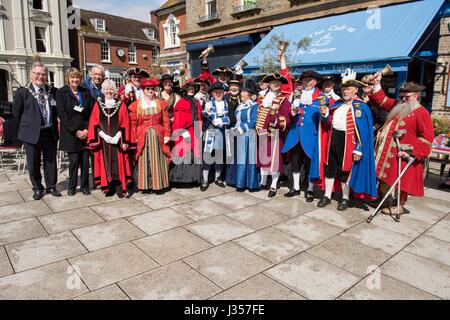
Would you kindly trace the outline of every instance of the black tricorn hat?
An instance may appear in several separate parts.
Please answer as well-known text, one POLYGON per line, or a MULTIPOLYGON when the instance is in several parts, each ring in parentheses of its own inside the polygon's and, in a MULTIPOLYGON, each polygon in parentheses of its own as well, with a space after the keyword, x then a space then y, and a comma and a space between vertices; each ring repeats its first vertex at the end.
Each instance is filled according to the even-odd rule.
POLYGON ((201 61, 201 68, 202 70, 206 70, 209 69, 209 65, 208 61, 201 61))
POLYGON ((210 87, 208 90, 209 94, 210 93, 215 90, 221 90, 226 91, 226 88, 224 84, 218 81, 216 82, 211 86, 210 87))
POLYGON ((321 82, 324 83, 322 82, 328 81, 332 81, 334 83, 336 82, 335 77, 332 75, 324 75, 322 78, 321 82))
POLYGON ((240 75, 234 73, 230 75, 228 82, 228 84, 236 84, 241 85, 241 80, 242 82, 243 77, 244 76, 240 75))
POLYGON ((267 75, 268 74, 261 74, 263 75, 259 75, 256 79, 256 80, 258 83, 262 81, 267 75))
POLYGON ((144 78, 150 78, 150 77, 149 73, 142 69, 138 68, 131 68, 127 70, 126 73, 128 76, 137 75, 139 75, 143 77, 144 78))
POLYGON ((173 84, 174 80, 173 76, 172 76, 169 74, 163 74, 160 80, 160 85, 158 86, 163 87, 163 82, 164 80, 168 80, 172 81, 173 84))
POLYGON ((208 87, 211 86, 211 82, 207 79, 206 78, 202 78, 201 76, 198 77, 193 80, 198 83, 204 83, 208 85, 208 87))
POLYGON ((227 67, 220 67, 218 68, 217 69, 213 71, 212 75, 215 76, 219 76, 220 73, 224 73, 228 74, 229 77, 233 73, 231 69, 227 67))
POLYGON ((246 91, 253 94, 257 94, 259 92, 259 88, 253 79, 248 79, 244 84, 243 89, 242 87, 241 91, 246 91))
POLYGON ((287 84, 289 83, 286 77, 278 73, 273 73, 275 74, 270 74, 264 77, 261 81, 265 83, 269 83, 272 81, 279 81, 283 84, 287 84))
POLYGON ((426 87, 420 84, 413 82, 405 82, 407 83, 403 83, 400 87, 400 92, 420 92, 425 90, 426 88, 426 87))
POLYGON ((299 78, 300 81, 304 79, 305 78, 312 78, 318 81, 320 81, 322 80, 322 76, 317 72, 313 70, 309 70, 302 73, 299 78))

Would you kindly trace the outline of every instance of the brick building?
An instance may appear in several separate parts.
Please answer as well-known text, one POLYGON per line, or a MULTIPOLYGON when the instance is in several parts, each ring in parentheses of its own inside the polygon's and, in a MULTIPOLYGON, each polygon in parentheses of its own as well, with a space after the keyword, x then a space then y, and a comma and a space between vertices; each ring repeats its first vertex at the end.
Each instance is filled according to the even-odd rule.
POLYGON ((163 71, 166 72, 172 73, 177 70, 188 69, 186 47, 185 43, 180 41, 179 34, 186 31, 186 0, 168 0, 158 9, 151 12, 151 14, 157 16, 157 23, 159 31, 160 47, 159 64, 163 71))
POLYGON ((72 55, 75 59, 73 65, 87 74, 90 68, 95 64, 103 65, 107 73, 107 77, 114 80, 118 86, 124 84, 123 74, 124 70, 135 67, 141 68, 150 71, 157 69, 157 59, 159 52, 159 40, 158 27, 153 23, 149 23, 87 10, 81 10, 81 28, 71 33, 71 49, 72 55))
MULTIPOLYGON (((273 30, 279 26, 286 26, 285 30, 299 37, 305 30, 295 25, 301 22, 318 20, 335 17, 339 19, 340 26, 352 26, 352 13, 367 13, 368 18, 371 13, 384 8, 392 8, 398 5, 411 4, 410 8, 418 7, 426 8, 425 3, 437 7, 442 6, 436 15, 430 19, 429 25, 423 27, 421 35, 416 29, 416 24, 412 24, 410 30, 400 37, 391 47, 395 47, 409 41, 410 51, 402 56, 402 60, 379 59, 374 62, 370 59, 358 61, 349 54, 344 62, 334 65, 328 65, 328 69, 318 64, 309 64, 305 61, 303 68, 313 68, 323 73, 339 75, 347 67, 356 68, 359 76, 379 70, 387 63, 395 64, 394 76, 386 78, 386 88, 391 96, 398 95, 398 85, 406 80, 424 83, 428 88, 423 100, 427 107, 441 113, 450 114, 444 105, 449 103, 448 93, 449 49, 448 1, 440 0, 386 0, 368 1, 346 0, 199 0, 187 1, 186 8, 187 17, 186 31, 180 34, 181 41, 186 43, 190 64, 194 74, 200 73, 198 55, 211 43, 217 51, 210 56, 211 69, 222 65, 231 66, 238 62, 260 43, 273 30), (417 38, 411 40, 411 33, 417 38), (435 27, 440 23, 441 28, 435 27)), ((400 20, 410 15, 397 12, 397 16, 391 17, 391 21, 400 20)), ((381 29, 385 28, 386 16, 383 12, 380 16, 381 29)), ((334 57, 332 53, 320 63, 325 64, 333 61, 334 57)), ((423 23, 420 12, 416 12, 418 24, 423 23)), ((370 41, 370 36, 358 40, 363 47, 363 41, 370 41)), ((318 23, 311 32, 322 30, 318 23)), ((325 43, 331 39, 317 37, 325 43)), ((297 74, 302 71, 300 64, 296 70, 297 74)), ((373 52, 386 49, 382 46, 373 52)), ((421 13, 427 13, 426 9, 421 13)))

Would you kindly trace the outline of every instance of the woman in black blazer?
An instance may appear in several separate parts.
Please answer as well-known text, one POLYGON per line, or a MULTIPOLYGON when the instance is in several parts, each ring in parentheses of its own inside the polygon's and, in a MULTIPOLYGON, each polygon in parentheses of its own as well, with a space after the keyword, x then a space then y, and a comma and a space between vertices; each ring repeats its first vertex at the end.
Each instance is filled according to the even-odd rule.
POLYGON ((68 153, 70 162, 69 167, 69 183, 68 196, 74 196, 76 192, 79 166, 81 170, 81 177, 80 190, 85 195, 90 195, 89 182, 89 152, 86 147, 88 127, 93 103, 89 90, 81 86, 83 76, 81 72, 75 68, 70 68, 66 73, 66 85, 57 91, 56 96, 56 100, 58 115, 60 122, 60 149, 68 153))

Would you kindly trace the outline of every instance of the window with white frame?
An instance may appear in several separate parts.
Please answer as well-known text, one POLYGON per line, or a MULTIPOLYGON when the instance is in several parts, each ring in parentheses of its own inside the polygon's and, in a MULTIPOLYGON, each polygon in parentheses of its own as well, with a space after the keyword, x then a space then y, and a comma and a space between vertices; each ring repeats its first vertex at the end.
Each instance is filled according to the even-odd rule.
POLYGON ((146 28, 148 29, 144 29, 144 31, 146 35, 149 39, 154 39, 155 37, 155 30, 151 28, 146 28))
POLYGON ((113 73, 109 73, 109 75, 108 79, 113 80, 115 83, 117 88, 119 88, 125 84, 124 81, 123 77, 119 74, 113 73))
POLYGON ((173 15, 171 13, 167 19, 165 24, 163 24, 164 32, 164 44, 165 48, 170 48, 179 47, 180 45, 179 33, 180 31, 180 20, 173 15))
POLYGON ((106 41, 105 41, 101 43, 101 58, 102 62, 110 62, 110 44, 106 41))
POLYGON ((156 47, 155 46, 152 50, 152 62, 156 62, 158 58, 159 54, 158 48, 156 47))
POLYGON ((95 29, 98 31, 106 31, 106 27, 105 20, 101 19, 95 19, 95 29))
POLYGON ((47 51, 47 37, 46 33, 47 33, 47 27, 35 26, 35 36, 36 50, 37 52, 46 53, 47 51))
POLYGON ((211 18, 215 18, 217 15, 217 1, 215 0, 206 0, 206 10, 207 16, 209 16, 211 18))
POLYGON ((137 55, 135 43, 134 45, 133 43, 129 45, 129 63, 132 64, 136 64, 137 62, 137 55))

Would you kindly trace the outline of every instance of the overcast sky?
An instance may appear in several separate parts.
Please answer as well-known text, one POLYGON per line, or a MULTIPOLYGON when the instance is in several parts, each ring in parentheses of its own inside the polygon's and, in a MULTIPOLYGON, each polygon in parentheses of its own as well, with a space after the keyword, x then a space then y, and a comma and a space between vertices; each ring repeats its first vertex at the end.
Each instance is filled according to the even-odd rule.
POLYGON ((160 7, 162 3, 166 2, 166 0, 74 0, 73 3, 81 8, 105 13, 139 20, 150 22, 149 12, 156 9, 160 7))

